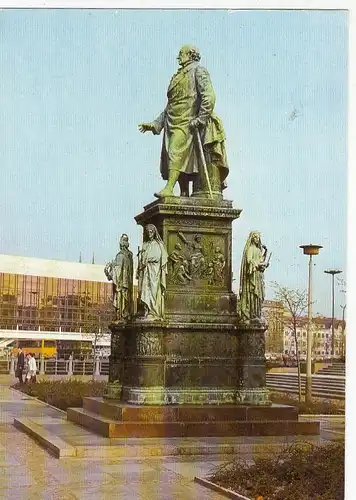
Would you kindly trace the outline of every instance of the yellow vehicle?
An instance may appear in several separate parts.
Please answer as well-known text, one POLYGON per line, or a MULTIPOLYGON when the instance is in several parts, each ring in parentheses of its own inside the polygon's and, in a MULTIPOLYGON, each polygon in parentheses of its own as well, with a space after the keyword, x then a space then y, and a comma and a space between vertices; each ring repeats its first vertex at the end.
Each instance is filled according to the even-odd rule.
POLYGON ((12 353, 17 356, 19 346, 25 353, 29 353, 33 354, 37 357, 51 358, 56 356, 57 353, 56 340, 20 340, 17 342, 18 346, 13 348, 12 353))

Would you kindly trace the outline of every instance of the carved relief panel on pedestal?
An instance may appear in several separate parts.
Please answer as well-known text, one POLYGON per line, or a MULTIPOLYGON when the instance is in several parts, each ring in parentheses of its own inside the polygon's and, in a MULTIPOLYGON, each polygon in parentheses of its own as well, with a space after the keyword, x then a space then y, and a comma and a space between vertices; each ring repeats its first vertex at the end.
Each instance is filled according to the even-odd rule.
POLYGON ((169 234, 168 248, 169 252, 168 263, 168 283, 174 285, 190 285, 195 286, 197 285, 224 286, 227 278, 227 258, 226 243, 224 235, 208 234, 203 234, 188 232, 179 231, 169 234))

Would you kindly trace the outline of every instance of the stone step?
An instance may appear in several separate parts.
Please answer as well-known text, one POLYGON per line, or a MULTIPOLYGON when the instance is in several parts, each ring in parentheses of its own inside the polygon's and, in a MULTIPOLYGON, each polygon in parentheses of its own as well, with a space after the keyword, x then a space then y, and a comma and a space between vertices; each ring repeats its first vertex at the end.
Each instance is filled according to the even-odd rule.
MULTIPOLYGON (((323 379, 319 380, 312 379, 312 385, 318 387, 316 386, 327 387, 339 387, 344 388, 345 386, 345 381, 336 379, 324 380, 323 379)), ((272 383, 277 382, 298 383, 298 377, 267 377, 266 379, 267 383, 271 382, 272 383)), ((301 383, 305 385, 306 379, 307 378, 303 377, 301 379, 301 383)))
POLYGON ((100 415, 96 413, 90 411, 83 408, 67 408, 67 418, 68 420, 84 427, 102 436, 107 437, 113 437, 112 432, 117 422, 113 420, 100 415))
MULTIPOLYGON (((330 379, 326 378, 318 378, 312 377, 312 383, 313 387, 330 387, 345 388, 345 380, 341 379, 331 378, 330 379)), ((296 376, 280 375, 276 375, 267 375, 266 379, 267 383, 281 382, 294 383, 298 383, 298 377, 296 376)), ((301 377, 301 384, 305 384, 306 377, 301 377)))
MULTIPOLYGON (((323 375, 318 373, 316 374, 312 374, 312 377, 313 381, 319 381, 325 382, 326 380, 344 382, 345 378, 341 376, 333 376, 325 374, 323 375)), ((297 378, 298 374, 296 372, 294 373, 270 373, 270 372, 266 374, 266 377, 273 378, 279 377, 290 378, 292 379, 297 378)), ((306 374, 302 373, 301 376, 302 380, 306 378, 306 374)))
POLYGON ((253 421, 229 421, 165 422, 119 422, 99 415, 82 408, 69 408, 67 411, 67 419, 74 422, 103 436, 111 438, 116 438, 125 437, 129 438, 138 437, 146 438, 153 437, 213 437, 246 436, 317 435, 320 431, 319 422, 300 422, 293 420, 280 421, 275 420, 253 421))
MULTIPOLYGON (((313 386, 312 388, 313 392, 317 392, 327 394, 339 394, 345 396, 345 391, 342 389, 333 389, 322 387, 317 388, 313 386)), ((268 388, 287 388, 296 389, 298 388, 298 384, 278 383, 275 382, 273 383, 268 384, 268 388)), ((302 389, 304 390, 305 388, 305 384, 301 384, 302 389)))
MULTIPOLYGON (((229 460, 229 456, 238 456, 250 457, 252 453, 269 455, 272 449, 278 450, 284 447, 287 443, 292 443, 301 438, 294 435, 285 436, 249 437, 248 436, 216 438, 212 437, 198 438, 108 438, 96 435, 69 421, 46 417, 47 418, 36 418, 36 422, 27 418, 17 418, 14 422, 15 426, 25 432, 58 458, 75 457, 79 460, 83 458, 98 459, 118 459, 170 457, 178 456, 201 457, 200 461, 210 460, 214 457, 219 460, 229 460)), ((308 436, 308 441, 321 444, 325 441, 319 436, 308 436)))
MULTIPOLYGON (((315 379, 317 378, 312 378, 312 383, 316 385, 332 385, 345 386, 345 381, 344 379, 320 377, 321 378, 315 379)), ((294 381, 298 381, 298 377, 296 376, 267 376, 266 379, 267 380, 271 381, 276 380, 284 380, 293 382, 294 381)), ((301 381, 304 383, 306 379, 306 377, 301 377, 301 381)))
POLYGON ((345 372, 345 366, 341 367, 328 367, 322 368, 318 371, 328 372, 330 371, 345 372))
POLYGON ((235 405, 171 405, 159 406, 155 405, 143 406, 124 404, 118 401, 108 400, 98 397, 85 397, 83 401, 83 408, 88 411, 119 422, 147 422, 151 423, 155 422, 159 423, 180 422, 237 421, 294 420, 298 420, 298 413, 296 408, 292 406, 280 405, 272 405, 268 407, 259 406, 235 405))
POLYGON ((345 364, 334 364, 327 367, 322 368, 316 373, 320 374, 341 375, 345 376, 346 371, 346 367, 345 364))
MULTIPOLYGON (((335 386, 312 384, 312 388, 320 390, 325 390, 341 392, 345 392, 345 387, 342 385, 338 386, 338 385, 335 386)), ((267 381, 267 385, 268 387, 272 385, 279 385, 298 386, 298 382, 296 381, 278 380, 270 380, 272 381, 267 381)), ((301 386, 305 388, 305 382, 301 381, 301 386)))
MULTIPOLYGON (((312 385, 312 387, 317 388, 337 389, 338 390, 345 391, 345 384, 343 383, 315 383, 313 380, 312 385)), ((279 383, 282 384, 298 385, 298 380, 283 379, 279 379, 273 378, 275 379, 267 379, 267 385, 279 383)), ((305 380, 301 380, 301 385, 305 385, 305 380)))
POLYGON ((345 376, 345 370, 341 371, 342 370, 321 370, 317 372, 315 372, 319 375, 323 375, 328 376, 326 375, 341 376, 345 376))
MULTIPOLYGON (((317 389, 313 388, 312 395, 316 397, 321 397, 329 399, 345 399, 345 392, 341 391, 332 391, 325 389, 317 389)), ((289 392, 294 394, 298 393, 298 385, 274 384, 268 384, 268 388, 280 392, 289 392)), ((302 385, 302 392, 304 393, 306 387, 302 385)))
MULTIPOLYGON (((326 376, 314 376, 312 379, 312 396, 336 399, 345 399, 345 379, 337 378, 329 378, 326 376)), ((267 374, 266 383, 268 388, 283 392, 298 393, 298 379, 297 375, 283 374, 267 374)), ((302 373, 301 382, 302 391, 305 391, 306 376, 302 373)))

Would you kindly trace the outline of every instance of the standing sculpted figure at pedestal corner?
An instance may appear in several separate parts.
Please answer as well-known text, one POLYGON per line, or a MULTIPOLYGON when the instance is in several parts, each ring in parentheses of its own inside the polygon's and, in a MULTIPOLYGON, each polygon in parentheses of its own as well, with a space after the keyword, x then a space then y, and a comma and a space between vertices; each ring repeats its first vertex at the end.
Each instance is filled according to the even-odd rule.
POLYGON ((144 240, 142 248, 138 254, 138 266, 137 270, 138 288, 138 299, 143 303, 145 311, 145 318, 151 320, 163 319, 164 313, 164 296, 166 288, 166 282, 168 255, 165 247, 156 227, 152 224, 148 224, 144 229, 144 240))
POLYGON ((225 147, 225 134, 221 120, 213 113, 215 102, 215 95, 208 71, 199 64, 200 58, 199 49, 191 45, 186 45, 181 48, 177 59, 180 66, 179 70, 172 78, 167 93, 168 102, 164 110, 154 122, 140 124, 139 129, 142 133, 149 131, 156 135, 160 134, 164 130, 160 167, 162 178, 167 181, 165 188, 154 195, 158 198, 169 196, 174 196, 173 191, 175 185, 178 180, 181 191, 181 196, 189 196, 189 181, 193 181, 193 192, 206 192, 208 182, 210 192, 221 193, 225 185, 225 180, 228 174, 228 168, 225 147))
POLYGON ((261 242, 260 232, 250 232, 249 236, 244 248, 240 273, 240 319, 244 322, 256 321, 261 323, 262 317, 262 306, 265 295, 264 272, 269 265, 270 255, 267 261, 267 248, 261 242))
POLYGON ((133 312, 132 303, 133 279, 133 260, 132 253, 129 249, 129 239, 126 234, 122 234, 120 240, 120 249, 114 260, 108 263, 105 267, 104 271, 108 280, 113 282, 113 302, 116 312, 116 319, 121 320, 126 320, 130 318, 133 312))

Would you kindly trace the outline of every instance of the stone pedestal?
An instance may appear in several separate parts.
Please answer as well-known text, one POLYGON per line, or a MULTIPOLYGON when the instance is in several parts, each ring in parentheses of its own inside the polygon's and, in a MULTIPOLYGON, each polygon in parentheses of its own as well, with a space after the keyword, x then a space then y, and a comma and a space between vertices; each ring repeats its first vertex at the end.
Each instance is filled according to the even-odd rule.
POLYGON ((230 201, 196 198, 166 198, 146 206, 144 212, 136 217, 136 221, 143 226, 150 223, 157 227, 169 254, 164 320, 151 322, 139 317, 130 323, 111 325, 112 337, 112 353, 109 384, 106 394, 107 399, 120 397, 121 401, 133 404, 236 404, 239 400, 238 391, 238 338, 236 308, 236 297, 231 288, 232 277, 231 260, 232 222, 242 212, 233 208, 230 201))
POLYGON ((266 371, 265 348, 265 332, 268 325, 259 323, 254 325, 238 324, 238 369, 239 391, 240 403, 244 404, 265 405, 269 405, 268 391, 266 387, 266 371))
POLYGON ((151 405, 168 404, 231 404, 237 402, 238 375, 237 352, 237 329, 231 324, 209 324, 205 323, 191 324, 164 322, 157 324, 138 320, 133 323, 122 326, 111 325, 113 343, 116 347, 113 357, 110 361, 109 383, 106 397, 123 401, 132 404, 147 404, 151 405))
POLYGON ((225 438, 231 436, 269 436, 310 435, 319 434, 319 422, 298 422, 298 409, 292 406, 276 405, 269 406, 237 405, 226 405, 222 406, 212 405, 171 405, 141 406, 125 404, 117 401, 110 401, 99 398, 84 398, 83 408, 73 409, 69 408, 67 412, 69 420, 89 428, 100 435, 112 438, 123 437, 129 438, 146 437, 179 437, 183 439, 182 445, 185 437, 220 437, 225 438))
POLYGON ((190 198, 174 197, 156 201, 146 206, 143 212, 135 218, 139 225, 153 224, 157 227, 170 256, 168 268, 167 286, 165 304, 165 320, 177 323, 213 323, 236 324, 236 297, 231 288, 232 278, 231 250, 232 250, 232 221, 240 216, 241 210, 232 208, 232 202, 227 200, 211 200, 204 198, 190 198), (187 274, 175 273, 173 258, 175 253, 182 257, 187 263, 187 274), (177 250, 177 245, 181 246, 181 250, 177 250))
POLYGON ((266 372, 264 342, 265 324, 238 324, 237 299, 231 288, 232 281, 231 260, 232 221, 239 217, 241 211, 233 208, 231 202, 217 198, 213 200, 197 196, 190 198, 166 198, 150 204, 135 219, 140 225, 155 224, 169 253, 167 284, 165 299, 165 315, 163 320, 149 321, 139 315, 129 322, 114 322, 110 327, 112 334, 109 380, 104 399, 84 398, 84 409, 68 409, 68 419, 88 427, 101 434, 111 437, 166 437, 307 434, 319 434, 318 423, 298 422, 298 409, 291 407, 270 405, 266 383, 266 372))

